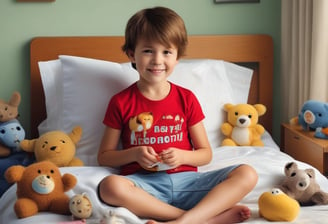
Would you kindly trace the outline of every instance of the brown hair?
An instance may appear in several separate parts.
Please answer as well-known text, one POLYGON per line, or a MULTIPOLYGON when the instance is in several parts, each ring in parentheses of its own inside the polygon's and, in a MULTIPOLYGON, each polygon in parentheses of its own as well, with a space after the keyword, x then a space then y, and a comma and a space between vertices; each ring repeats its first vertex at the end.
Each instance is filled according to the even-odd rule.
POLYGON ((125 34, 125 42, 123 46, 122 45, 122 49, 127 55, 130 50, 134 51, 136 46, 139 39, 144 38, 147 40, 158 40, 162 44, 168 47, 172 44, 177 48, 178 52, 178 59, 185 54, 186 47, 188 42, 187 38, 187 34, 184 22, 180 16, 175 12, 169 8, 161 7, 154 7, 141 10, 132 16, 129 20, 126 27, 125 34))

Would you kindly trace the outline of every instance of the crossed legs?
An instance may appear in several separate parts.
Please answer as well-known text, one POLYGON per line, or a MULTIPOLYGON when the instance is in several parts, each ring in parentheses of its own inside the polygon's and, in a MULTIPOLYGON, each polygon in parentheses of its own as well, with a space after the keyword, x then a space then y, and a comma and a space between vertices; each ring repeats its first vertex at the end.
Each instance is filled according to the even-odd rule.
MULTIPOLYGON (((235 205, 254 188, 257 182, 257 175, 255 170, 251 167, 247 165, 241 165, 230 173, 227 179, 217 185, 193 208, 187 211, 175 207, 161 201, 134 185, 133 182, 121 176, 113 175, 106 177, 101 183, 99 187, 100 196, 103 201, 112 205, 125 207, 135 214, 140 217, 164 221, 164 223, 199 224, 207 223, 210 224, 231 223, 242 222, 250 217, 250 210, 245 206, 235 205)), ((155 224, 162 222, 150 221, 147 224, 155 224)))

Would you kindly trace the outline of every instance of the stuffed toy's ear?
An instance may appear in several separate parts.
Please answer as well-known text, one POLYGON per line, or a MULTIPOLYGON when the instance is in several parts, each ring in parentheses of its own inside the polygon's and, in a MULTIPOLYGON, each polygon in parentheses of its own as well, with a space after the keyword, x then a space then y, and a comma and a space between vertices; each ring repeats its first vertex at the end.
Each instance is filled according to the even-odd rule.
POLYGON ((9 100, 9 105, 13 106, 14 107, 18 107, 21 101, 21 97, 19 93, 20 92, 14 92, 11 97, 10 102, 9 100))
POLYGON ((230 103, 226 103, 225 105, 224 103, 224 111, 227 112, 231 109, 229 108, 232 108, 234 105, 230 103))
POLYGON ((287 163, 285 166, 285 170, 284 168, 285 175, 289 177, 290 175, 291 177, 291 173, 298 169, 298 167, 296 163, 294 162, 289 162, 291 163, 287 163))
POLYGON ((75 145, 79 142, 82 136, 82 128, 79 126, 75 126, 77 127, 74 127, 72 131, 69 135, 69 136, 75 145))
POLYGON ((263 116, 261 115, 265 114, 266 110, 266 107, 262 104, 256 104, 254 105, 253 105, 257 111, 258 112, 258 116, 263 116))

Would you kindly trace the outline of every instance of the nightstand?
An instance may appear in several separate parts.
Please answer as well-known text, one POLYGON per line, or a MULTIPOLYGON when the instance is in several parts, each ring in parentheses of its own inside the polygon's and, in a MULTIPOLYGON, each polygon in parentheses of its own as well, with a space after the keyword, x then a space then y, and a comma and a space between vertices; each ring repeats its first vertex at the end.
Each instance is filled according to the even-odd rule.
POLYGON ((328 174, 328 140, 318 138, 314 137, 314 131, 304 131, 301 126, 295 125, 285 124, 281 124, 281 145, 280 147, 282 151, 288 154, 297 160, 305 162, 315 167, 322 173, 327 176, 328 174))

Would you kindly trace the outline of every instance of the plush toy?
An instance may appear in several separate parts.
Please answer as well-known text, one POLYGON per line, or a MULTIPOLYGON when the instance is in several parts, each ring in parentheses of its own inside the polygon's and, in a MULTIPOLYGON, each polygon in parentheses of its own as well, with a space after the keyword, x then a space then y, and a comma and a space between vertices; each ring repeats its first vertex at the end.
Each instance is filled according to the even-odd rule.
POLYGON ((5 180, 4 175, 5 171, 11 166, 16 165, 21 165, 26 166, 34 162, 34 156, 21 150, 19 145, 21 141, 25 138, 25 132, 23 128, 17 119, 13 119, 8 121, 0 123, 0 197, 11 185, 5 180))
POLYGON ((12 153, 20 151, 20 143, 24 138, 25 140, 25 131, 18 120, 16 119, 12 119, 12 120, 0 123, 0 157, 4 157, 8 156, 12 153))
POLYGON ((17 120, 15 119, 19 116, 18 109, 19 105, 21 101, 21 97, 19 92, 14 92, 11 97, 11 99, 7 102, 1 99, 0 100, 0 157, 5 157, 11 154, 11 150, 14 146, 16 148, 17 143, 16 141, 12 142, 14 138, 21 140, 25 138, 25 134, 24 130, 17 120), (10 124, 7 122, 14 120, 18 126, 17 127, 21 130, 17 130, 13 127, 11 123, 10 124), (19 133, 17 136, 14 134, 19 133))
POLYGON ((59 224, 83 224, 87 223, 102 224, 122 224, 131 223, 135 223, 135 220, 127 220, 126 222, 124 218, 119 216, 112 211, 108 212, 110 213, 103 215, 105 216, 100 218, 86 219, 88 220, 84 219, 71 221, 65 221, 57 223, 59 224))
POLYGON ((68 173, 61 175, 59 168, 53 163, 49 161, 44 161, 31 164, 27 168, 19 165, 8 168, 4 175, 9 183, 17 183, 17 192, 16 190, 17 200, 14 206, 15 213, 18 218, 23 218, 35 215, 39 212, 46 211, 53 212, 53 213, 69 215, 70 214, 69 205, 69 197, 64 193, 76 186, 77 180, 73 175, 68 173))
POLYGON ((302 205, 323 205, 328 204, 328 193, 321 190, 319 185, 315 179, 315 172, 313 168, 305 169, 298 169, 296 162, 290 162, 285 165, 284 171, 286 176, 279 187, 282 191, 299 202, 302 205))
POLYGON ((18 111, 18 107, 20 103, 21 99, 19 92, 14 92, 12 95, 10 100, 8 101, 10 102, 6 102, 0 99, 0 122, 4 122, 17 118, 19 114, 18 111))
POLYGON ((265 192, 260 196, 258 201, 259 211, 259 215, 269 221, 288 221, 288 222, 292 221, 298 216, 300 208, 299 203, 294 199, 290 197, 277 188, 273 188, 271 192, 265 192))
POLYGON ((35 157, 37 161, 42 161, 47 160, 51 161, 60 167, 67 166, 82 166, 83 162, 75 156, 76 150, 76 145, 79 141, 82 135, 82 128, 78 126, 75 126, 70 134, 66 134, 65 132, 59 130, 47 132, 42 135, 37 139, 29 140, 26 139, 21 142, 20 145, 22 149, 28 152, 34 152, 35 157))
POLYGON ((314 135, 314 137, 324 139, 328 139, 328 127, 323 128, 319 127, 320 128, 316 128, 314 135))
POLYGON ((92 204, 90 200, 85 193, 81 193, 83 194, 78 194, 71 197, 69 204, 69 208, 72 214, 74 219, 80 219, 84 220, 88 218, 92 215, 92 204))
POLYGON ((297 124, 301 125, 304 130, 309 131, 314 131, 318 128, 327 128, 328 126, 328 103, 318 101, 314 100, 307 100, 303 105, 300 112, 297 117, 294 117, 290 119, 290 123, 293 124, 297 124))
POLYGON ((223 146, 263 146, 263 141, 262 143, 261 137, 265 130, 263 126, 258 123, 258 117, 264 115, 266 111, 266 107, 261 104, 249 105, 251 104, 235 104, 237 105, 229 104, 225 104, 224 109, 227 113, 227 121, 221 125, 221 131, 227 138, 224 139, 222 143, 223 146))

